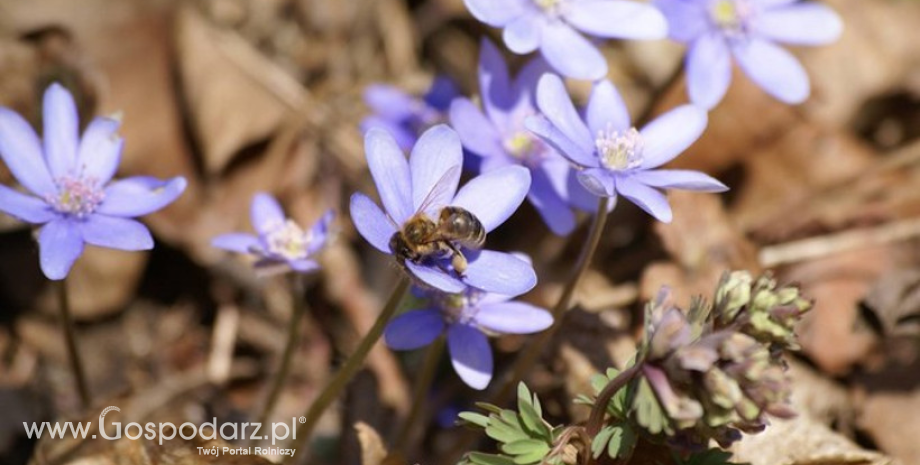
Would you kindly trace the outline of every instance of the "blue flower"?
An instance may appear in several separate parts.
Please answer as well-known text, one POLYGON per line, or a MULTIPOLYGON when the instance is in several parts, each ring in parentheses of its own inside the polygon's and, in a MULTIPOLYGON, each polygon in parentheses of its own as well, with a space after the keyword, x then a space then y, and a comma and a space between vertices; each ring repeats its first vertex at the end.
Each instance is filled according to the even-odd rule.
POLYGON ((450 294, 417 290, 427 299, 423 308, 403 313, 388 324, 384 334, 387 345, 394 350, 413 350, 430 344, 446 331, 448 348, 454 370, 466 384, 475 389, 484 389, 490 382, 493 372, 493 357, 486 335, 517 334, 531 334, 545 330, 553 324, 553 318, 548 311, 523 302, 513 301, 514 296, 494 294, 474 289, 468 289, 460 293, 450 294))
POLYGON ((774 43, 778 42, 796 45, 823 45, 836 41, 842 33, 842 21, 834 11, 821 4, 791 0, 655 0, 655 4, 663 11, 669 21, 671 39, 689 44, 689 51, 686 58, 686 67, 689 95, 693 102, 708 109, 715 107, 723 98, 731 81, 733 56, 747 76, 769 94, 785 103, 796 104, 805 101, 810 93, 809 79, 803 67, 793 55, 774 43))
POLYGON ((120 120, 101 117, 91 121, 81 138, 79 134, 78 114, 73 98, 65 88, 55 83, 45 91, 43 103, 43 144, 26 120, 10 109, 0 107, 0 155, 13 175, 31 195, 0 185, 0 210, 27 223, 43 225, 38 234, 41 270, 49 279, 58 280, 65 278, 76 259, 81 255, 85 244, 131 251, 151 249, 155 243, 146 226, 131 218, 145 215, 161 209, 175 200, 186 188, 186 179, 179 177, 164 181, 148 177, 132 177, 110 183, 117 170, 123 146, 123 139, 117 135, 120 120))
MULTIPOLYGON (((473 214, 488 233, 504 222, 522 203, 530 187, 529 170, 519 166, 504 167, 476 177, 458 190, 462 160, 462 147, 457 133, 445 125, 438 125, 424 132, 412 150, 408 162, 392 136, 381 129, 370 129, 365 137, 365 149, 369 167, 385 211, 364 194, 356 193, 351 198, 351 216, 359 233, 373 246, 384 253, 396 255, 390 247, 391 239, 410 220, 418 214, 436 222, 441 208, 448 206, 460 207, 473 214)), ((472 250, 453 242, 453 247, 461 251, 468 261, 468 268, 462 274, 452 269, 450 257, 425 257, 417 262, 408 259, 403 263, 408 272, 419 281, 447 292, 461 292, 468 286, 509 295, 520 295, 536 285, 536 275, 530 264, 510 254, 487 250, 472 250)))
POLYGON ((459 93, 453 81, 443 76, 438 76, 434 80, 428 92, 422 97, 413 96, 394 86, 381 84, 374 84, 367 87, 364 94, 365 103, 371 108, 373 114, 365 118, 361 123, 362 132, 366 133, 370 128, 379 128, 385 130, 394 136, 402 149, 408 151, 415 143, 419 135, 427 129, 446 120, 446 114, 451 102, 459 93))
POLYGON ((585 187, 596 196, 616 197, 622 195, 660 221, 671 222, 672 213, 666 197, 659 189, 673 188, 706 192, 719 192, 727 190, 726 186, 705 174, 696 171, 656 169, 677 156, 699 138, 707 124, 707 113, 694 105, 684 105, 664 114, 640 130, 632 127, 625 103, 609 80, 595 82, 586 110, 584 123, 572 103, 560 78, 549 73, 542 77, 538 86, 537 101, 542 114, 528 119, 526 126, 567 157, 579 168, 578 178, 585 187))
POLYGON ((286 218, 281 207, 275 198, 266 193, 259 193, 254 196, 250 212, 251 222, 257 234, 237 233, 224 234, 213 238, 212 246, 233 252, 254 255, 258 260, 255 264, 257 269, 270 272, 293 270, 299 273, 307 273, 319 269, 319 265, 313 258, 325 245, 329 237, 329 228, 334 216, 332 210, 328 211, 309 229, 305 231, 293 220, 286 218))
POLYGON ((527 54, 539 49, 542 55, 552 67, 565 76, 578 79, 600 79, 608 73, 606 60, 596 46, 581 34, 602 38, 639 39, 661 39, 667 36, 667 24, 661 12, 646 3, 621 0, 465 0, 465 4, 475 18, 491 26, 504 28, 503 39, 509 49, 518 54, 527 54))
POLYGON ((454 99, 450 111, 451 123, 458 133, 465 148, 472 153, 482 157, 481 171, 485 172, 511 165, 522 165, 531 171, 532 183, 527 197, 552 231, 558 235, 566 235, 575 228, 575 218, 569 202, 583 209, 592 210, 596 203, 593 196, 578 183, 570 163, 524 127, 524 119, 537 113, 534 98, 538 79, 547 69, 545 62, 538 58, 528 63, 513 82, 509 78, 508 69, 498 49, 488 40, 484 38, 480 55, 479 78, 484 114, 467 98, 454 99))

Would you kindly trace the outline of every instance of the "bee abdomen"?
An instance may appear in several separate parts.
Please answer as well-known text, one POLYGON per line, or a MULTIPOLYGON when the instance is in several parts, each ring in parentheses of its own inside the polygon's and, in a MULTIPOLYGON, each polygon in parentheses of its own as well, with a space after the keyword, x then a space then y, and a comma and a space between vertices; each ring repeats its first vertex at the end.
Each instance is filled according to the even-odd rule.
POLYGON ((486 232, 480 221, 471 212, 459 207, 446 207, 441 210, 439 225, 443 235, 447 236, 450 240, 459 244, 466 248, 477 249, 483 247, 486 237, 486 232))

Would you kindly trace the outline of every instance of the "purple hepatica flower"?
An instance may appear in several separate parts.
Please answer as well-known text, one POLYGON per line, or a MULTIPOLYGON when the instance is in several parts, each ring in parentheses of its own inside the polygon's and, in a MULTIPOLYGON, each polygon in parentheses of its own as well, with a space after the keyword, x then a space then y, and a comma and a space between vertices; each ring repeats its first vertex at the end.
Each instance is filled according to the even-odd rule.
POLYGON ((537 101, 542 114, 528 119, 526 126, 571 160, 580 170, 577 177, 589 191, 598 196, 614 197, 622 195, 660 221, 671 222, 672 212, 665 196, 659 189, 673 188, 706 192, 719 192, 727 190, 726 186, 705 174, 696 171, 656 169, 677 156, 699 138, 707 124, 706 112, 693 105, 681 106, 659 117, 640 130, 633 128, 626 107, 619 94, 609 81, 600 81, 595 84, 585 112, 586 122, 582 120, 571 101, 559 76, 548 74, 542 77, 538 86, 537 101))
POLYGON ((361 123, 362 132, 366 133, 370 128, 381 128, 394 136, 402 150, 409 151, 415 143, 419 135, 427 129, 446 120, 446 114, 451 102, 459 93, 453 81, 443 76, 437 76, 428 91, 423 97, 415 97, 394 86, 379 84, 369 85, 365 91, 364 100, 374 113, 364 119, 361 123))
POLYGON ((514 82, 510 81, 507 67, 497 48, 488 40, 483 39, 479 67, 480 89, 485 115, 467 98, 458 98, 452 103, 450 111, 451 121, 466 149, 482 158, 481 171, 485 172, 511 165, 521 165, 530 169, 532 182, 528 198, 552 231, 559 236, 571 233, 575 225, 575 216, 568 202, 590 211, 595 205, 594 197, 575 180, 574 171, 568 161, 525 128, 524 119, 537 113, 534 100, 537 81, 547 68, 545 62, 539 58, 527 63, 514 82))
POLYGON ((668 18, 670 25, 670 36, 675 40, 689 44, 686 66, 689 94, 693 102, 708 109, 713 108, 722 100, 729 86, 732 74, 731 57, 734 56, 741 68, 752 80, 769 94, 785 103, 796 104, 806 100, 810 92, 809 79, 804 69, 793 55, 773 43, 779 42, 797 45, 820 45, 835 42, 842 32, 842 22, 836 13, 826 6, 810 2, 799 3, 795 0, 655 0, 656 4, 668 18))
POLYGON ((616 0, 465 0, 466 5, 474 17, 490 26, 504 28, 503 39, 510 50, 518 54, 528 54, 538 49, 550 65, 560 73, 571 78, 596 80, 604 77, 608 73, 606 60, 596 46, 581 34, 602 38, 641 39, 661 39, 667 36, 667 24, 661 12, 649 4, 634 1, 616 0))
POLYGON ((472 388, 482 390, 490 383, 493 370, 493 357, 486 335, 517 334, 530 334, 545 330, 553 324, 553 317, 545 310, 523 302, 511 301, 514 296, 493 294, 474 289, 467 289, 461 293, 451 294, 427 292, 428 306, 422 309, 409 311, 395 318, 385 329, 385 340, 388 346, 396 350, 412 350, 428 345, 446 331, 448 348, 454 369, 463 381, 472 388))
MULTIPOLYGON (((372 129, 365 135, 365 147, 368 163, 386 213, 365 195, 356 192, 351 199, 351 216, 359 233, 373 246, 384 253, 395 254, 390 245, 393 237, 405 224, 421 215, 436 222, 440 211, 445 206, 460 207, 473 214, 481 223, 485 231, 489 232, 504 222, 522 203, 530 187, 529 171, 519 166, 509 166, 475 177, 458 191, 462 159, 462 148, 458 135, 446 125, 438 125, 423 133, 407 161, 391 135, 380 129, 372 129)), ((468 286, 509 295, 520 295, 536 285, 536 275, 530 264, 510 254, 487 250, 470 250, 455 242, 451 245, 462 252, 468 261, 467 269, 461 274, 451 268, 450 257, 426 256, 417 261, 405 260, 403 264, 409 273, 422 282, 446 292, 461 292, 468 286)))
POLYGON ((250 212, 252 224, 258 235, 243 233, 231 233, 218 236, 213 239, 212 245, 222 249, 243 254, 251 254, 258 258, 255 267, 270 274, 290 269, 300 273, 307 273, 319 269, 319 265, 313 258, 325 245, 329 237, 329 227, 335 215, 331 210, 326 213, 310 229, 305 231, 293 220, 286 218, 281 207, 275 198, 265 193, 259 193, 253 199, 250 212))
POLYGON ((65 278, 74 262, 81 254, 85 244, 131 251, 151 249, 154 244, 152 236, 145 226, 132 218, 157 211, 174 201, 186 188, 186 179, 179 177, 163 181, 148 177, 133 177, 109 183, 116 171, 124 142, 116 133, 120 123, 117 119, 101 117, 92 120, 80 139, 77 110, 73 98, 65 88, 55 83, 45 91, 43 105, 43 145, 32 128, 21 116, 6 108, 0 108, 0 154, 14 176, 32 195, 25 194, 0 185, 0 210, 27 223, 45 225, 39 230, 40 264, 43 272, 49 279, 58 280, 65 278))

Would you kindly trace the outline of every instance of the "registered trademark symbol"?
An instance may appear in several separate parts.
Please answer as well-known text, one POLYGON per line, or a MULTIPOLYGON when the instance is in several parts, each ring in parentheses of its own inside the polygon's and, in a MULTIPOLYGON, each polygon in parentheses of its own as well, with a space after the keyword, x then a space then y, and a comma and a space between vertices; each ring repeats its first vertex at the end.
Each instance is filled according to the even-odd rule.
POLYGON ((299 422, 302 424, 306 423, 306 417, 304 416, 302 416, 299 418, 299 422))

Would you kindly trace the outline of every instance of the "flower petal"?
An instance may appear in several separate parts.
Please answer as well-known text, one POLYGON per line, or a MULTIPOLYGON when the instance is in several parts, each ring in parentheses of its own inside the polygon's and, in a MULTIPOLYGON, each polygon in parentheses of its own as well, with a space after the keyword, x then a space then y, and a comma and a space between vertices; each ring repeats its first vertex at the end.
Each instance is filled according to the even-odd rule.
POLYGON ((390 134, 379 129, 372 128, 365 134, 365 150, 369 169, 374 180, 383 206, 387 214, 400 224, 409 218, 413 214, 409 166, 404 155, 390 134))
MULTIPOLYGON (((539 81, 537 93, 537 100, 538 106, 544 117, 567 138, 580 149, 579 155, 592 153, 594 149, 594 138, 576 110, 561 78, 553 74, 545 74, 539 81)), ((573 154, 563 153, 574 158, 573 154)))
POLYGON ((44 147, 47 164, 53 177, 57 178, 69 174, 76 174, 71 172, 76 160, 77 153, 79 126, 79 117, 75 102, 69 91, 57 83, 52 83, 45 91, 43 101, 43 120, 44 126, 43 133, 44 147))
POLYGON ((310 259, 296 259, 294 260, 289 260, 288 263, 292 270, 301 274, 305 273, 309 273, 320 269, 320 265, 314 260, 310 259))
POLYGON ((596 46, 571 27, 561 21, 546 24, 542 29, 542 34, 540 51, 549 64, 561 74, 574 79, 594 80, 603 78, 608 72, 607 62, 596 46))
MULTIPOLYGON (((501 53, 491 40, 483 38, 481 43, 478 67, 478 76, 483 108, 488 118, 494 121, 503 117, 514 104, 508 68, 501 53)), ((461 132, 461 140, 464 137, 461 132)))
POLYGON ((672 211, 664 194, 651 187, 647 186, 636 180, 627 176, 616 178, 616 188, 618 193, 625 197, 658 220, 665 223, 670 223, 672 219, 672 211))
POLYGON ((810 94, 810 86, 809 79, 805 70, 795 57, 787 51, 765 40, 759 39, 753 39, 732 49, 740 66, 751 80, 772 96, 787 104, 796 104, 804 102, 810 94))
POLYGON ((594 84, 586 110, 586 120, 593 135, 611 128, 618 131, 624 131, 631 127, 630 117, 626 105, 618 91, 610 81, 605 79, 594 84))
POLYGON ((77 169, 81 171, 84 176, 93 178, 101 185, 108 183, 116 173, 120 161, 124 140, 116 134, 121 122, 113 118, 101 117, 93 119, 86 129, 79 144, 77 155, 77 169))
POLYGON ((0 155, 15 178, 28 190, 40 197, 57 192, 57 187, 48 169, 39 139, 30 125, 18 114, 6 108, 0 107, 0 155))
POLYGON ((105 199, 100 205, 96 212, 112 216, 133 217, 146 215, 161 209, 173 202, 183 193, 187 185, 187 181, 182 177, 177 177, 164 181, 152 177, 136 176, 111 183, 105 190, 105 199))
POLYGON ((762 10, 766 10, 775 8, 787 5, 797 2, 801 0, 753 0, 753 3, 762 10))
POLYGON ((657 167, 670 161, 684 151, 698 139, 705 129, 708 121, 707 113, 699 107, 692 105, 682 105, 660 116, 640 130, 644 144, 642 168, 645 169, 657 167))
POLYGON ((492 331, 505 334, 530 334, 542 331, 550 327, 553 323, 553 316, 547 311, 527 303, 514 301, 480 306, 475 318, 476 323, 492 331))
POLYGON ((380 251, 388 254, 392 253, 389 246, 390 239, 397 231, 397 227, 370 198, 360 193, 356 193, 352 195, 350 202, 350 215, 356 228, 363 238, 380 251))
POLYGON ((541 44, 542 32, 547 23, 543 17, 539 15, 526 14, 518 17, 509 23, 503 30, 502 38, 508 49, 517 54, 521 55, 528 54, 536 50, 541 44))
POLYGON ((551 231, 558 236, 566 236, 575 228, 575 216, 568 204, 554 188, 543 168, 532 171, 532 183, 528 198, 531 203, 538 212, 551 231))
POLYGON ((569 3, 564 15, 565 19, 576 28, 590 35, 607 38, 638 39, 662 39, 668 36, 668 23, 660 11, 651 5, 634 1, 610 0, 583 0, 569 3))
POLYGON ((643 184, 653 187, 662 188, 671 188, 703 192, 724 192, 729 188, 719 181, 702 172, 687 170, 649 170, 635 173, 632 177, 643 184))
POLYGON ((418 211, 424 202, 429 201, 431 207, 435 208, 447 205, 456 193, 462 165, 462 146, 459 137, 455 131, 448 126, 442 124, 430 128, 422 134, 411 153, 409 162, 411 174, 412 204, 413 212, 418 211))
POLYGON ((261 244, 258 237, 251 234, 241 233, 228 233, 214 237, 211 242, 211 246, 225 250, 242 254, 250 254, 261 249, 261 244))
POLYGON ((451 103, 456 97, 461 95, 454 81, 445 75, 438 75, 433 80, 428 90, 424 95, 422 99, 429 108, 422 114, 427 114, 431 110, 437 110, 430 113, 434 114, 447 111, 451 103))
POLYGON ((485 335, 477 329, 471 326, 463 324, 452 324, 448 330, 448 346, 453 368, 460 378, 469 386, 478 390, 482 390, 486 388, 491 380, 493 371, 493 360, 491 348, 485 335))
POLYGON ((415 143, 417 139, 417 135, 407 127, 400 125, 400 123, 387 120, 378 116, 368 116, 361 121, 359 125, 361 131, 365 136, 372 129, 376 128, 390 134, 395 140, 400 149, 404 151, 409 151, 415 143))
POLYGON ((405 266, 413 276, 423 283, 427 285, 448 293, 458 293, 466 289, 466 285, 460 280, 440 269, 432 265, 420 265, 406 260, 405 266))
POLYGON ((312 255, 321 249, 326 244, 331 226, 336 217, 336 214, 334 210, 328 210, 310 229, 307 234, 310 238, 310 243, 307 249, 308 255, 312 255))
POLYGON ((87 244, 120 250, 135 251, 152 249, 154 245, 153 239, 147 227, 138 221, 131 219, 101 215, 91 215, 79 223, 83 239, 87 244))
POLYGON ((706 9, 708 7, 700 2, 689 2, 685 0, 654 0, 652 4, 663 13, 668 23, 668 36, 673 40, 680 42, 690 42, 711 29, 706 9))
POLYGON ((473 287, 489 292, 515 296, 523 294, 531 290, 537 284, 537 278, 533 268, 529 263, 511 254, 488 250, 467 253, 468 266, 462 281, 473 287))
POLYGON ((60 280, 65 278, 76 259, 81 255, 84 246, 80 231, 75 223, 67 219, 59 219, 48 223, 40 229, 38 238, 41 268, 46 277, 52 280, 60 280))
POLYGON ((731 54, 723 36, 717 32, 705 34, 693 43, 686 58, 688 92, 692 102, 706 109, 714 108, 723 98, 728 90, 732 75, 731 54))
POLYGON ((563 156, 573 163, 582 166, 597 166, 598 162, 592 151, 586 151, 581 147, 570 139, 549 120, 544 115, 540 114, 531 116, 525 120, 525 127, 536 135, 563 156))
POLYGON ((53 220, 58 216, 44 200, 19 192, 0 184, 0 211, 20 220, 32 224, 42 224, 53 220))
POLYGON ((504 153, 500 144, 499 135, 491 121, 467 98, 456 98, 452 104, 450 110, 450 116, 451 124, 459 136, 464 148, 480 156, 500 156, 504 153))
POLYGON ((615 197, 616 195, 614 176, 611 172, 603 168, 590 168, 577 172, 577 178, 580 184, 590 193, 598 197, 615 197))
POLYGON ((429 345, 442 334, 445 328, 444 320, 440 312, 434 309, 413 310, 402 314, 393 319, 386 327, 384 333, 384 339, 388 347, 394 350, 414 350, 429 345))
POLYGON ((757 19, 755 26, 757 32, 767 38, 781 42, 798 45, 822 45, 832 43, 839 39, 843 31, 843 24, 841 18, 835 11, 823 4, 807 2, 764 11, 757 19))
POLYGON ((489 0, 463 0, 472 15, 480 21, 494 27, 502 27, 515 18, 525 13, 526 9, 525 0, 505 0, 501 1, 489 0))
POLYGON ((486 231, 490 232, 503 223, 516 211, 525 198, 530 188, 531 179, 529 170, 520 166, 509 166, 482 174, 472 179, 461 188, 451 204, 466 209, 479 219, 486 231))
POLYGON ((363 95, 365 103, 373 110, 375 114, 381 118, 390 122, 395 123, 413 116, 413 110, 418 106, 417 99, 403 90, 394 86, 383 84, 373 84, 366 87, 363 95))
POLYGON ((286 222, 286 217, 281 206, 275 198, 269 194, 262 192, 256 194, 253 198, 250 210, 250 215, 252 226, 259 234, 264 235, 271 232, 282 225, 286 222))

